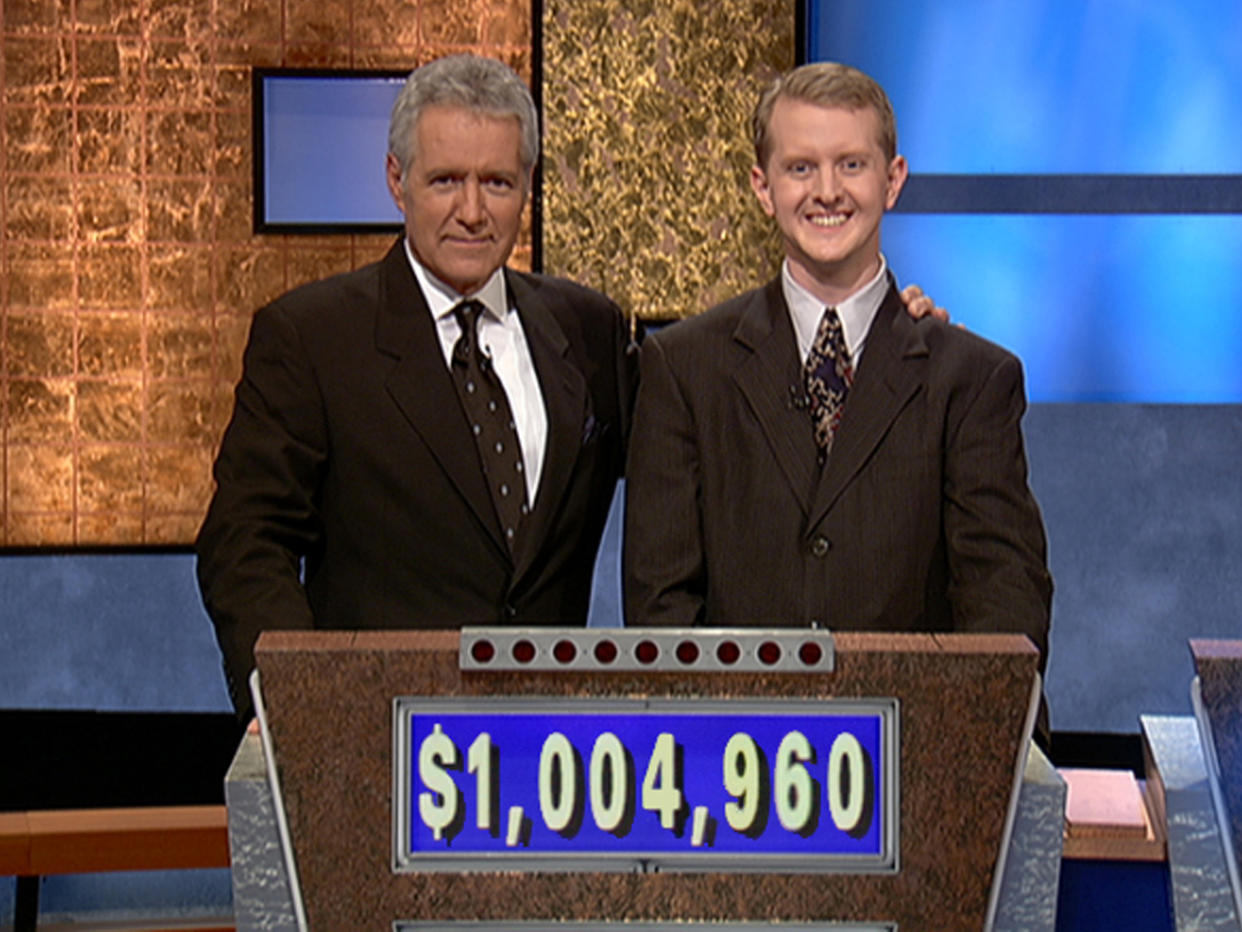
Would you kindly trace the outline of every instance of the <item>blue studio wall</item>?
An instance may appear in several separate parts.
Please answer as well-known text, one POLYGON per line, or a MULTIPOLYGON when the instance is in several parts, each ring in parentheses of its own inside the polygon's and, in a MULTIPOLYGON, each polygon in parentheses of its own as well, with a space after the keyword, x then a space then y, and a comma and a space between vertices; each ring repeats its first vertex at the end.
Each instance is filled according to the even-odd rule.
MULTIPOLYGON (((109 711, 231 712, 212 625, 200 603, 192 553, 112 554, 29 554, 0 556, 0 709, 87 709, 109 711)), ((619 492, 597 560, 589 623, 598 626, 620 625, 619 492)))
POLYGON ((1231 0, 1091 0, 1044 0, 1034 5, 965 0, 930 5, 898 0, 807 0, 805 58, 854 64, 886 86, 897 114, 899 149, 910 159, 911 178, 884 230, 884 251, 902 281, 919 283, 963 324, 1015 351, 1023 359, 1032 406, 1024 423, 1033 485, 1046 518, 1056 590, 1047 687, 1054 730, 1135 732, 1140 712, 1189 713, 1189 637, 1242 637, 1242 333, 1242 60, 1242 7, 1231 0))
POLYGON ((884 224, 884 248, 896 272, 951 306, 956 320, 1015 351, 1025 363, 1031 402, 1242 404, 1242 370, 1235 350, 1242 340, 1242 101, 1242 6, 1231 0, 1198 0, 1172 5, 1155 0, 1053 0, 1017 5, 978 0, 923 5, 901 0, 812 2, 807 13, 807 58, 844 61, 873 75, 889 91, 897 117, 899 149, 910 160, 911 178, 894 214, 884 224))
POLYGON ((195 581, 192 555, 180 553, 148 553, 144 554, 26 555, 0 557, 0 606, 5 617, 0 626, 0 708, 37 708, 201 712, 231 710, 210 622, 202 608, 195 581))

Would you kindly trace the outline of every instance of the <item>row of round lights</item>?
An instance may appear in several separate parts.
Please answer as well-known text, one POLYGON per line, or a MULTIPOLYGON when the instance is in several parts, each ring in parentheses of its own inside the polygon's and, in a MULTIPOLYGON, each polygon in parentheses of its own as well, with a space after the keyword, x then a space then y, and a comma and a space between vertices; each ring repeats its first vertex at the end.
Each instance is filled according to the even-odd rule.
MULTIPOLYGON (((634 644, 633 657, 641 665, 650 666, 660 659, 661 647, 656 641, 645 639, 634 644)), ((724 639, 716 644, 715 655, 718 662, 727 667, 737 664, 742 657, 742 648, 736 641, 724 639)), ((701 647, 695 640, 686 639, 677 643, 673 652, 678 662, 687 667, 696 664, 701 658, 701 647)), ((605 638, 596 641, 592 649, 595 660, 604 667, 614 663, 620 655, 620 649, 614 641, 605 638)), ((782 660, 783 646, 773 639, 758 644, 755 655, 762 664, 773 667, 782 660)), ((800 662, 807 667, 814 667, 820 663, 824 655, 822 646, 814 640, 806 640, 798 646, 797 655, 800 662)), ((554 644, 551 651, 552 657, 558 662, 565 665, 572 664, 578 657, 579 647, 572 639, 564 638, 554 644)), ((536 645, 528 639, 520 639, 511 644, 510 655, 514 662, 524 665, 534 661, 538 653, 536 645)), ((485 665, 493 661, 497 654, 496 644, 485 638, 479 638, 470 647, 471 658, 478 664, 485 665)))

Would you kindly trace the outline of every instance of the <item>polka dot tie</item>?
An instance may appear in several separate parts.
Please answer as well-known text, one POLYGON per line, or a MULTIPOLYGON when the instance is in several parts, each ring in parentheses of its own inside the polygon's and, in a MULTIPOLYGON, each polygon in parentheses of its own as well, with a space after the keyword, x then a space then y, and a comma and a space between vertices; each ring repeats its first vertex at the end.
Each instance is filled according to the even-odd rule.
POLYGON ((489 356, 479 348, 477 336, 477 323, 483 307, 478 301, 466 301, 455 307, 453 313, 461 329, 461 334, 453 349, 451 367, 459 395, 479 451, 481 465, 509 550, 513 551, 521 522, 528 511, 523 460, 515 424, 506 394, 489 356))
POLYGON ((850 355, 845 343, 842 325, 835 308, 827 307, 823 313, 804 367, 806 391, 809 398, 814 438, 819 451, 819 461, 821 465, 825 462, 841 419, 845 403, 853 378, 853 373, 850 355))

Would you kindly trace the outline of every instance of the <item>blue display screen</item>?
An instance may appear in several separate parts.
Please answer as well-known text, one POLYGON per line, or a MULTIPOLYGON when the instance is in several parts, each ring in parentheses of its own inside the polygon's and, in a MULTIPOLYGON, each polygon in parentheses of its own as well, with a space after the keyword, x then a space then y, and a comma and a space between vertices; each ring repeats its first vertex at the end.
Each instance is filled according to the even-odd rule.
POLYGON ((897 113, 900 147, 918 173, 1238 173, 1242 166, 1242 5, 1232 0, 1091 0, 1040 0, 1028 3, 1000 3, 990 0, 921 3, 910 0, 809 0, 807 11, 807 59, 840 61, 864 70, 883 85, 897 113))
POLYGON ((1030 5, 976 0, 927 5, 900 0, 809 0, 806 19, 808 60, 840 60, 873 75, 888 90, 897 115, 899 148, 910 160, 912 179, 898 211, 886 219, 882 247, 900 281, 919 283, 961 323, 1017 353, 1026 366, 1028 396, 1035 402, 1242 403, 1242 373, 1235 350, 1242 332, 1242 120, 1242 6, 1228 0, 1195 0, 1175 6, 1156 0, 1046 0, 1030 5), (945 202, 943 191, 960 191, 966 208, 945 202), (920 174, 954 177, 949 188, 920 174))
POLYGON ((385 170, 388 125, 392 106, 404 82, 404 76, 364 74, 258 73, 256 106, 260 114, 258 150, 261 154, 261 173, 256 197, 261 201, 260 225, 361 226, 398 225, 402 219, 387 189, 385 170))
POLYGON ((405 732, 400 824, 404 839, 398 857, 416 867, 420 857, 532 856, 662 861, 732 859, 752 870, 766 858, 802 869, 885 869, 892 865, 892 720, 887 711, 824 700, 727 711, 724 703, 596 705, 567 701, 557 710, 504 709, 511 701, 463 711, 457 703, 411 700, 411 710, 397 726, 405 732))

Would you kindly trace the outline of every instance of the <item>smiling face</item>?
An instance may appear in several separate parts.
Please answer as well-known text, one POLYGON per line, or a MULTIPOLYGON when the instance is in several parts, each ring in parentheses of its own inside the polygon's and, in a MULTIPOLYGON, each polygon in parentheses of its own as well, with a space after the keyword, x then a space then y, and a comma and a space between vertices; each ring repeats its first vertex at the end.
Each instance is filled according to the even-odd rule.
POLYGON ((865 284, 879 269, 880 225, 884 212, 895 204, 908 172, 904 157, 887 158, 881 144, 879 118, 874 110, 823 106, 784 96, 775 102, 768 125, 768 152, 765 164, 752 167, 751 184, 765 212, 777 221, 794 279, 827 304, 836 304, 865 284))
POLYGON ((386 171, 389 189, 404 218, 407 237, 414 255, 433 275, 465 296, 475 292, 509 257, 519 232, 521 215, 529 185, 529 172, 523 169, 520 156, 521 131, 516 117, 497 117, 458 106, 437 105, 425 108, 414 127, 414 154, 403 180, 399 159, 389 153, 386 171))

